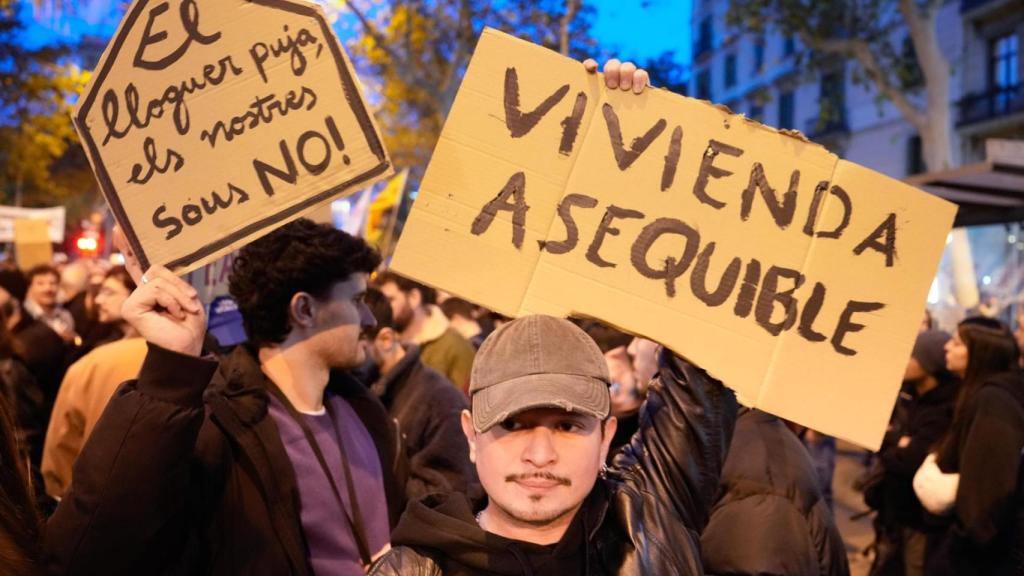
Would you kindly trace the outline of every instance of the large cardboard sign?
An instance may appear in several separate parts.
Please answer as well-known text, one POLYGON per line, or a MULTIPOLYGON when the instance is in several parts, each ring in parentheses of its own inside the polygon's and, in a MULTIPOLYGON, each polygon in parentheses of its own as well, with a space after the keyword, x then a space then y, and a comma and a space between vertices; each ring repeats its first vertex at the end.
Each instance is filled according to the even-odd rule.
POLYGON ((924 309, 925 298, 956 210, 951 204, 835 156, 795 134, 782 133, 704 102, 653 89, 639 95, 604 88, 602 77, 587 74, 580 63, 490 29, 480 41, 423 182, 392 264, 397 271, 510 316, 538 313, 592 317, 663 343, 734 388, 745 403, 868 447, 880 444, 924 309))
POLYGON ((364 187, 391 172, 390 162, 347 58, 319 7, 303 0, 136 0, 128 11, 73 116, 106 199, 144 267, 157 262, 182 273, 192 270, 299 216, 335 196, 364 187))

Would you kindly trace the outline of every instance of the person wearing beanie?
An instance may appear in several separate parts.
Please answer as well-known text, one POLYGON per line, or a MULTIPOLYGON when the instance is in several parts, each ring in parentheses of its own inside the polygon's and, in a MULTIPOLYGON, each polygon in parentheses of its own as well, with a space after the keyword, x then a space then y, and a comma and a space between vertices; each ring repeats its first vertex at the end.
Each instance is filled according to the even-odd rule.
POLYGON ((473 500, 463 494, 433 495, 410 504, 392 535, 392 548, 369 572, 377 576, 417 574, 423 576, 616 574, 701 575, 700 533, 707 522, 736 419, 737 405, 735 394, 697 367, 663 349, 659 355, 659 372, 650 387, 648 399, 641 408, 640 427, 629 442, 604 466, 618 423, 611 410, 609 369, 600 349, 584 331, 569 321, 548 316, 525 316, 501 327, 486 339, 476 357, 470 377, 470 409, 462 413, 462 425, 486 498, 473 500))
POLYGON ((904 375, 904 384, 879 454, 877 481, 865 489, 865 501, 879 513, 875 521, 876 540, 880 545, 875 562, 878 574, 896 573, 911 576, 923 574, 928 539, 940 528, 940 523, 923 509, 913 489, 914 475, 927 456, 945 436, 952 423, 959 379, 947 370, 944 347, 952 336, 942 330, 927 330, 918 335, 904 375))

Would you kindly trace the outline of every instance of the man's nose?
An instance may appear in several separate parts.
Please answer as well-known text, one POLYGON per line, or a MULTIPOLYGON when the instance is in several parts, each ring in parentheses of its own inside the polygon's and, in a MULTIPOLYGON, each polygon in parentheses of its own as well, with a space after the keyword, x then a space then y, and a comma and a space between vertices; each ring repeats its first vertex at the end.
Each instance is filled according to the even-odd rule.
POLYGON ((528 440, 522 456, 523 460, 530 463, 539 468, 548 466, 556 462, 558 458, 557 452, 554 444, 553 431, 549 428, 542 426, 538 426, 530 429, 528 440))
POLYGON ((365 302, 359 302, 359 315, 361 328, 364 332, 375 328, 377 324, 375 317, 365 302))

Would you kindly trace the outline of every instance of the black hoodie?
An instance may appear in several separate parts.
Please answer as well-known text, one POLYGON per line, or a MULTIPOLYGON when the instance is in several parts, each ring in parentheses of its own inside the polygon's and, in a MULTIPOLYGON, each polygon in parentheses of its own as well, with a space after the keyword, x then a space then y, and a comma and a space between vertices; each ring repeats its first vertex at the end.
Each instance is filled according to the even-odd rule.
POLYGON ((483 508, 486 499, 474 503, 462 494, 437 494, 409 505, 392 535, 392 540, 405 546, 438 550, 442 553, 431 557, 446 576, 478 575, 483 576, 571 576, 602 573, 597 566, 596 553, 584 543, 583 534, 599 525, 600 517, 607 506, 607 496, 599 482, 573 520, 564 537, 555 545, 540 545, 508 539, 485 531, 476 523, 475 512, 483 508), (591 570, 584 569, 589 563, 591 570))

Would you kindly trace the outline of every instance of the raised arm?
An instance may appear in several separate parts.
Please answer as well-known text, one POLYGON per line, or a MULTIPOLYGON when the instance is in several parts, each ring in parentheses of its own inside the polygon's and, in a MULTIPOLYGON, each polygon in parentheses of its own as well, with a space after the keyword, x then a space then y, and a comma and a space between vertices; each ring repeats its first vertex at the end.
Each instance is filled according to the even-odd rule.
POLYGON ((640 410, 640 427, 631 440, 614 458, 612 468, 625 482, 654 495, 662 502, 669 503, 687 528, 699 532, 705 525, 718 488, 721 471, 734 429, 738 407, 734 393, 700 369, 662 348, 658 357, 659 370, 648 391, 648 398, 640 410))
POLYGON ((122 313, 149 343, 149 351, 137 380, 127 382, 115 393, 75 463, 71 486, 45 529, 44 546, 49 574, 137 574, 152 571, 147 561, 160 561, 151 554, 155 540, 169 538, 168 529, 183 507, 194 446, 204 415, 202 395, 216 368, 216 363, 198 358, 205 329, 205 317, 194 290, 164 268, 153 268, 125 304, 122 313))

